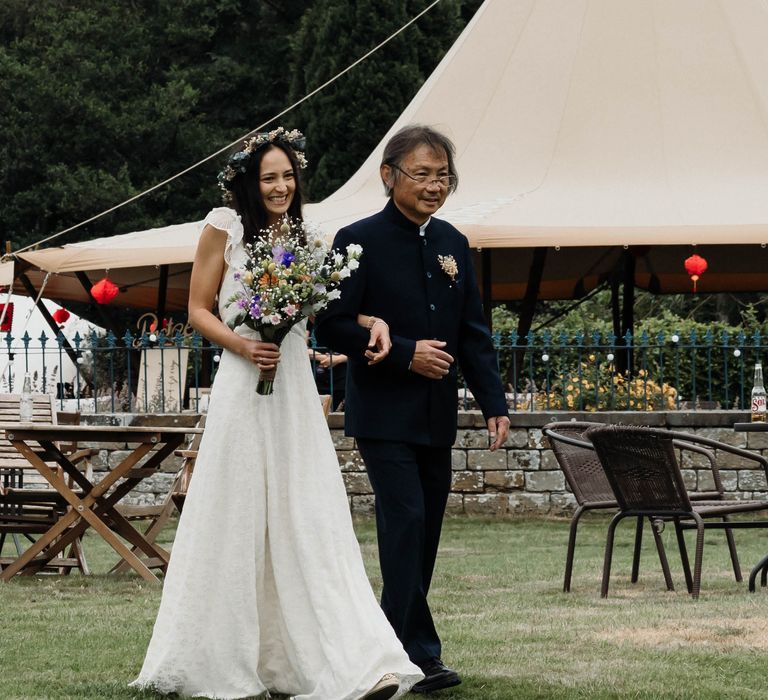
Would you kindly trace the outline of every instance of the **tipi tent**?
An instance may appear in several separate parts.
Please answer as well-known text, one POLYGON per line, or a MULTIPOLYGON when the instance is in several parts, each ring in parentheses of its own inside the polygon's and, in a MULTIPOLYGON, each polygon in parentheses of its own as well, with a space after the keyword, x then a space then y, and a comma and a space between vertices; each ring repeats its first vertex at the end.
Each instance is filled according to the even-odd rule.
POLYGON ((383 145, 392 133, 408 123, 430 123, 450 134, 457 147, 460 186, 439 215, 455 224, 477 248, 495 249, 493 263, 493 296, 499 299, 521 299, 527 288, 532 265, 542 267, 539 297, 568 297, 591 288, 612 271, 631 245, 637 284, 667 293, 692 290, 682 263, 696 244, 711 264, 699 287, 705 290, 765 290, 768 265, 768 15, 768 2, 755 0, 487 0, 377 148, 347 183, 325 200, 308 208, 309 215, 331 230, 382 208, 384 200, 378 171, 383 145))

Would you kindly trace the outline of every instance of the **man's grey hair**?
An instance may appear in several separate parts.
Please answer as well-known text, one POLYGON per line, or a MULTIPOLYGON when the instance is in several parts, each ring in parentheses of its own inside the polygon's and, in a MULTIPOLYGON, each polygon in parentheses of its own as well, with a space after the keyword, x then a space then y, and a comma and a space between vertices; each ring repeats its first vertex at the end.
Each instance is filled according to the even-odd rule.
MULTIPOLYGON (((395 166, 400 167, 402 162, 407 155, 421 145, 426 145, 437 153, 444 152, 447 158, 449 173, 454 179, 449 191, 454 192, 458 185, 458 175, 455 165, 455 147, 453 143, 448 137, 431 127, 424 125, 410 125, 401 129, 391 137, 384 149, 381 165, 395 166)), ((392 189, 384 181, 385 194, 390 197, 392 189)), ((393 167, 393 177, 403 176, 393 167)))

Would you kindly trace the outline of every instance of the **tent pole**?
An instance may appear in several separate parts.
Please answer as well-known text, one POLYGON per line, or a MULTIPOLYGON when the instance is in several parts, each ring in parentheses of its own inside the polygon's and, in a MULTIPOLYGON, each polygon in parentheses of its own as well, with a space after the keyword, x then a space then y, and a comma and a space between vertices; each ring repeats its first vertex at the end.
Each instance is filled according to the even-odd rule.
POLYGON ((623 336, 621 326, 621 306, 619 296, 620 282, 617 262, 617 267, 615 267, 611 273, 610 281, 611 293, 611 311, 613 331, 617 348, 615 368, 618 373, 623 374, 626 368, 625 363, 625 357, 624 353, 618 351, 619 347, 623 346, 623 336))
MULTIPOLYGON (((632 251, 627 249, 624 255, 624 271, 623 288, 622 311, 622 336, 626 335, 628 331, 634 335, 634 318, 635 284, 636 259, 632 251)), ((633 374, 633 353, 631 349, 628 349, 626 355, 626 366, 630 373, 633 374)))
POLYGON ((75 274, 88 295, 104 327, 112 331, 116 338, 120 338, 123 332, 116 326, 112 318, 106 314, 101 305, 96 301, 91 292, 92 283, 84 272, 76 270, 75 274))
POLYGON ((492 272, 491 255, 491 250, 487 248, 482 248, 481 253, 482 281, 482 291, 483 309, 488 327, 492 332, 492 285, 491 276, 492 272))
POLYGON ((619 280, 614 272, 611 276, 610 284, 611 292, 611 312, 613 329, 613 333, 618 342, 622 338, 621 327, 621 320, 619 296, 619 280))
MULTIPOLYGON (((58 325, 42 301, 42 299, 37 299, 36 305, 53 332, 55 337, 58 337, 60 330, 58 325)), ((63 338, 62 346, 69 357, 75 366, 76 370, 81 374, 86 381, 88 381, 77 362, 77 353, 66 338, 63 338)), ((26 273, 22 272, 17 277, 21 282, 28 294, 33 300, 37 298, 37 291, 26 273)))
POLYGON ((529 269, 528 280, 526 290, 520 308, 520 313, 517 330, 519 337, 526 337, 531 328, 535 311, 535 306, 539 296, 540 288, 547 255, 547 247, 538 247, 534 249, 532 264, 529 269))
POLYGON ((169 265, 165 264, 160 266, 160 273, 158 289, 157 309, 158 331, 163 328, 163 322, 165 315, 166 309, 168 277, 169 275, 169 265))
MULTIPOLYGON (((535 307, 538 300, 547 254, 547 247, 535 247, 533 257, 529 270, 527 286, 521 305, 517 329, 519 339, 526 338, 531 329, 535 311, 535 307)), ((524 367, 524 358, 525 350, 521 347, 516 350, 516 362, 512 363, 506 380, 513 386, 517 386, 517 377, 513 376, 515 367, 520 368, 524 367)))

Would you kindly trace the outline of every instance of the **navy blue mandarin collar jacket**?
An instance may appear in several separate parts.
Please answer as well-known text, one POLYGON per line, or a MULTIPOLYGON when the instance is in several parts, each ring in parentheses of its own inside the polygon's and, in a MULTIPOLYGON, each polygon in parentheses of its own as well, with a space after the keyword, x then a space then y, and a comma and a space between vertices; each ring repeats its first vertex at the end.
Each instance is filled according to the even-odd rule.
POLYGON ((422 236, 418 225, 406 218, 391 200, 381 212, 339 230, 333 247, 343 252, 350 243, 360 244, 363 249, 359 268, 341 284, 341 298, 331 303, 326 311, 317 318, 315 333, 319 343, 348 356, 345 426, 347 435, 364 438, 401 441, 432 446, 450 446, 455 442, 458 399, 457 362, 485 417, 508 415, 504 392, 497 368, 497 357, 484 317, 467 239, 449 223, 431 218, 422 236), (437 339, 448 343, 444 350, 455 358, 448 376, 438 380, 429 379, 408 370, 418 340, 423 339, 437 339), (380 317, 389 324, 393 347, 388 357, 378 365, 368 366, 364 354, 370 333, 356 323, 358 313, 380 317), (452 256, 459 270, 454 280, 440 267, 439 256, 452 256))

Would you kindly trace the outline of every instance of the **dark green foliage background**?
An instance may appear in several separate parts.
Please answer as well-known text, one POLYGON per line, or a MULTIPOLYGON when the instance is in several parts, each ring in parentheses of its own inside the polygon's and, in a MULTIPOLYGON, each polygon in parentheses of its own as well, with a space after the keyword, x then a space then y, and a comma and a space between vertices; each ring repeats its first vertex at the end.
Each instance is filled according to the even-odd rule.
MULTIPOLYGON (((0 236, 16 249, 83 220, 169 177, 259 125, 357 59, 428 5, 427 0, 401 0, 384 3, 367 0, 288 0, 255 2, 235 0, 4 0, 0 9, 0 236)), ((357 169, 409 101, 480 5, 480 0, 445 0, 378 54, 279 122, 305 131, 309 137, 310 190, 315 200, 328 194, 357 169)), ((58 240, 67 242, 198 218, 219 201, 214 179, 223 158, 204 165, 158 191, 58 240)))

